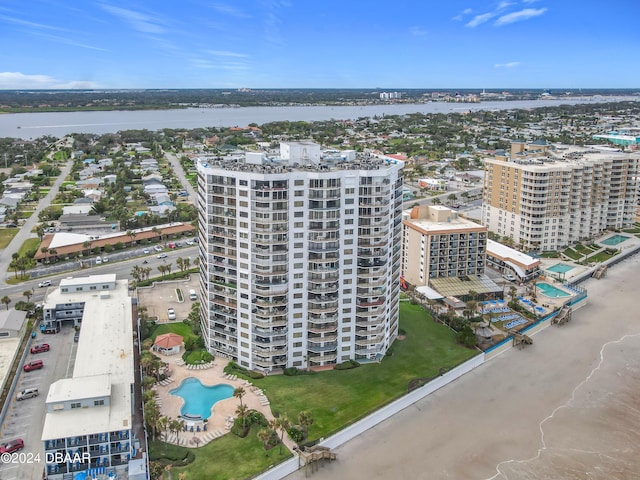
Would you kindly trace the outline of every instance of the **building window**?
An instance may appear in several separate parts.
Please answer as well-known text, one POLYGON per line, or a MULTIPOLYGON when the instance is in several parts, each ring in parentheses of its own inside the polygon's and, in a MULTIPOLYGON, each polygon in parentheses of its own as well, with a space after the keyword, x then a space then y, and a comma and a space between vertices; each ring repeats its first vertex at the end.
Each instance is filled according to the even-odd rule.
POLYGON ((94 406, 104 406, 105 403, 104 400, 95 400, 94 402, 94 406))
POLYGON ((79 402, 75 402, 77 403, 71 403, 71 409, 76 409, 81 408, 81 403, 79 402))

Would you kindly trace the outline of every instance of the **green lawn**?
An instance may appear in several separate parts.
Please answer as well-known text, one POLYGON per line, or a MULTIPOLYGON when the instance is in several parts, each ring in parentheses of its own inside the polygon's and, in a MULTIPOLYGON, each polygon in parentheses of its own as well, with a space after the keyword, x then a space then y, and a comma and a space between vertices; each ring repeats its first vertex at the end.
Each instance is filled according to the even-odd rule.
MULTIPOLYGON (((252 382, 264 390, 271 402, 272 411, 277 411, 295 421, 300 411, 308 410, 314 419, 308 435, 311 440, 330 435, 407 393, 409 382, 414 379, 423 379, 437 376, 443 369, 450 369, 479 353, 475 350, 465 348, 455 343, 455 333, 444 326, 433 322, 429 315, 418 305, 402 302, 400 306, 400 326, 407 336, 404 340, 396 340, 393 346, 393 355, 385 357, 381 363, 366 364, 351 370, 330 370, 314 374, 289 377, 281 375, 269 376, 252 382)), ((248 479, 288 456, 278 456, 278 448, 270 450, 270 458, 265 457, 264 449, 256 437, 255 427, 246 439, 241 439, 232 434, 226 435, 194 451, 197 459, 185 468, 175 468, 174 472, 187 471, 189 478, 226 479, 248 479)), ((184 330, 178 328, 179 324, 162 324, 155 329, 153 336, 170 331, 183 335, 184 330)))
POLYGON ((0 231, 0 249, 3 249, 7 247, 13 238, 18 232, 20 228, 2 228, 0 231))
POLYGON ((185 342, 190 337, 194 336, 189 326, 181 322, 177 322, 173 323, 169 323, 157 325, 151 335, 151 337, 155 342, 155 338, 159 335, 167 333, 174 333, 182 336, 185 342))
POLYGON ((563 252, 563 254, 574 260, 578 261, 579 260, 585 255, 578 253, 570 247, 563 252))
POLYGON ((25 255, 27 251, 33 250, 37 250, 38 245, 39 247, 40 242, 39 238, 29 238, 22 244, 18 252, 20 256, 25 255))
POLYGON ((615 256, 618 252, 613 253, 609 253, 605 250, 602 251, 588 258, 589 263, 590 262, 602 262, 607 260, 615 256))
MULTIPOLYGON (((173 479, 177 478, 179 473, 183 471, 187 472, 187 479, 228 480, 240 480, 250 478, 271 466, 291 457, 290 451, 283 447, 281 456, 279 447, 271 448, 267 457, 262 444, 257 438, 258 427, 254 426, 246 438, 240 438, 230 433, 219 438, 204 446, 190 450, 196 454, 196 460, 185 468, 173 468, 173 479)), ((150 448, 150 459, 154 459, 157 454, 162 454, 163 444, 156 441, 150 448)), ((186 431, 183 435, 189 435, 186 431)))
POLYGON ((476 355, 477 351, 462 347, 455 342, 455 334, 445 326, 435 323, 420 306, 403 301, 400 305, 401 319, 400 326, 406 333, 406 340, 397 340, 393 347, 393 356, 385 357, 381 363, 366 364, 351 370, 330 370, 310 376, 271 376, 253 382, 262 388, 270 399, 272 408, 295 419, 301 410, 309 410, 315 421, 309 432, 310 439, 314 439, 326 436, 361 418, 387 403, 407 393, 409 381, 416 379, 437 376, 441 368, 450 368, 476 355))
POLYGON ((184 359, 187 364, 199 364, 204 363, 209 361, 213 358, 211 354, 205 349, 197 349, 188 353, 184 359))

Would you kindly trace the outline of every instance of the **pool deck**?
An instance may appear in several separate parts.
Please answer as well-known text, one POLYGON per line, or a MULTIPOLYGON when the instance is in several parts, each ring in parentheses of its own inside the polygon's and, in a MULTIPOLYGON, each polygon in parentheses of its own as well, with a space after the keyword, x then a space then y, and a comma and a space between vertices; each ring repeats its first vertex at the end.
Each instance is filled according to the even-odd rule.
MULTIPOLYGON (((173 419, 178 418, 184 401, 181 397, 169 394, 170 391, 178 387, 183 380, 190 377, 198 378, 204 385, 209 386, 220 384, 226 384, 235 387, 243 387, 246 393, 241 401, 250 409, 254 409, 264 414, 268 421, 274 418, 269 405, 264 405, 266 392, 264 396, 253 390, 252 385, 246 380, 239 378, 232 380, 225 378, 224 368, 230 360, 219 358, 215 359, 212 367, 204 369, 190 369, 185 365, 181 365, 181 355, 168 356, 152 352, 169 365, 170 371, 169 376, 173 381, 165 385, 157 384, 152 388, 156 393, 161 415, 167 416, 173 419)), ((220 436, 230 432, 228 418, 237 416, 235 412, 240 403, 237 398, 232 397, 215 403, 212 414, 207 421, 207 431, 195 432, 181 432, 177 440, 181 446, 193 448, 200 447, 220 436), (201 442, 197 445, 193 441, 194 437, 198 437, 201 442)), ((169 435, 167 440, 171 443, 176 443, 175 435, 169 435)))

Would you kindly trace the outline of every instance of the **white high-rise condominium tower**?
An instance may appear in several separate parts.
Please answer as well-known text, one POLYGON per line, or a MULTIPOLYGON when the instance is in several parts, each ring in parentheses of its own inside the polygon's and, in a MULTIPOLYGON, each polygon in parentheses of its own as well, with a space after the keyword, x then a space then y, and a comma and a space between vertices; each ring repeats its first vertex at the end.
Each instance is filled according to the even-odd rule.
POLYGON ((247 153, 243 160, 223 160, 198 163, 198 190, 202 329, 208 349, 214 354, 230 357, 246 368, 264 372, 280 371, 287 367, 322 368, 351 359, 368 361, 381 358, 397 336, 398 328, 399 274, 402 202, 402 162, 390 162, 378 158, 356 156, 355 152, 321 152, 319 145, 308 142, 282 143, 279 157, 272 158, 263 153, 247 153))

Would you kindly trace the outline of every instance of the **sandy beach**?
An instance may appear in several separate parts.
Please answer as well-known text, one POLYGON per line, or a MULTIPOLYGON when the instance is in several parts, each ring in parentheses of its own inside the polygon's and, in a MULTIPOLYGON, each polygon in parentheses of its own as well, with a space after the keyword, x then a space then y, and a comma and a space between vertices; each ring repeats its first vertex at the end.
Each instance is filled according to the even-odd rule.
MULTIPOLYGON (((493 479, 637 479, 640 468, 640 319, 636 297, 640 274, 640 256, 636 255, 609 270, 605 279, 583 282, 589 293, 588 305, 574 312, 572 321, 560 327, 550 326, 534 336, 534 344, 522 350, 512 349, 337 449, 338 461, 325 465, 308 477, 316 479, 382 479, 403 478, 436 480, 493 479)), ((305 478, 302 470, 286 478, 293 479, 305 478)))

